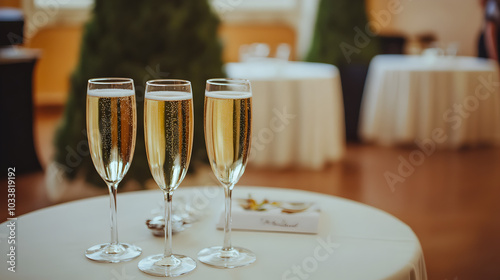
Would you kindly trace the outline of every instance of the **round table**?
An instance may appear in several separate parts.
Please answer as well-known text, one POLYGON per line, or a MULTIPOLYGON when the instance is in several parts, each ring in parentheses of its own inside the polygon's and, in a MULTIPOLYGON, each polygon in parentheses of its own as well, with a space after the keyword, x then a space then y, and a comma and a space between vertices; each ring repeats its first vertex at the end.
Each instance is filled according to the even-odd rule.
POLYGON ((359 133, 363 140, 384 145, 407 144, 416 144, 420 146, 450 148, 483 144, 500 144, 500 88, 498 67, 495 61, 471 57, 449 57, 426 55, 421 56, 399 55, 378 55, 371 61, 362 103, 359 133))
POLYGON ((295 166, 311 169, 321 169, 325 163, 341 160, 345 151, 345 138, 342 93, 339 72, 335 66, 327 64, 300 62, 294 62, 267 59, 256 61, 226 64, 227 75, 232 78, 246 78, 252 82, 253 100, 253 128, 252 149, 249 160, 249 165, 264 167, 284 167, 295 166))
MULTIPOLYGON (((250 266, 228 270, 212 268, 199 262, 195 271, 182 277, 182 279, 307 279, 335 279, 366 280, 370 279, 411 280, 427 280, 424 261, 419 240, 408 226, 385 212, 353 201, 327 195, 303 191, 257 187, 244 187, 236 186, 233 197, 246 197, 250 193, 272 199, 287 200, 316 201, 321 207, 319 234, 307 234, 241 231, 233 231, 233 245, 249 248, 257 254, 257 261, 250 266)), ((138 245, 143 249, 143 255, 127 263, 107 264, 93 262, 85 258, 83 251, 92 245, 109 240, 109 198, 104 196, 67 203, 39 210, 19 217, 16 221, 15 237, 16 241, 16 273, 11 272, 6 269, 7 253, 8 220, 0 226, 1 263, 0 278, 13 280, 18 279, 107 279, 111 280, 134 279, 160 279, 141 273, 136 266, 139 260, 146 256, 162 252, 164 239, 153 236, 145 226, 145 220, 151 217, 151 209, 163 199, 160 190, 132 192, 118 195, 118 227, 120 240, 138 245)), ((204 218, 173 237, 173 251, 195 258, 199 250, 207 246, 223 244, 223 231, 216 230, 215 225, 221 213, 223 202, 223 192, 221 187, 181 187, 173 197, 187 196, 193 201, 192 205, 206 213, 204 218)))

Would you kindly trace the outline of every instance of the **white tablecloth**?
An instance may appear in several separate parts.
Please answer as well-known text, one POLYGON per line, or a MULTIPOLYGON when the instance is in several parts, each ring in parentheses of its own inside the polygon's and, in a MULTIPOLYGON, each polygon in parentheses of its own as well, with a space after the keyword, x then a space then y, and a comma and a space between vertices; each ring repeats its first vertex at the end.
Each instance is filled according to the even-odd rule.
POLYGON ((500 87, 497 63, 493 61, 471 57, 445 57, 389 55, 378 55, 371 61, 363 98, 360 120, 360 135, 364 140, 385 145, 423 143, 435 143, 437 147, 455 148, 467 145, 500 144, 500 87))
POLYGON ((280 167, 297 166, 312 169, 320 169, 325 163, 341 159, 345 150, 345 140, 342 92, 338 70, 334 65, 302 62, 263 62, 230 63, 226 65, 227 76, 234 78, 246 78, 252 82, 253 100, 253 130, 252 149, 249 164, 256 166, 265 166, 280 167))
MULTIPOLYGON (((233 245, 249 248, 257 255, 257 261, 250 266, 228 270, 212 268, 198 262, 196 270, 181 279, 246 279, 250 280, 261 279, 326 279, 373 280, 377 279, 400 280, 427 280, 424 261, 419 240, 408 226, 385 212, 353 201, 312 192, 256 187, 244 187, 236 186, 233 197, 247 197, 248 193, 277 200, 316 201, 322 210, 318 235, 308 234, 233 231, 232 240, 233 245)), ((120 240, 138 245, 143 249, 143 254, 138 258, 126 263, 112 264, 95 263, 85 258, 83 251, 92 245, 109 241, 109 198, 104 196, 77 201, 47 208, 19 217, 16 222, 16 273, 7 270, 7 237, 9 233, 6 222, 0 225, 1 268, 0 279, 40 279, 61 280, 98 279, 111 280, 134 279, 160 279, 143 274, 136 266, 142 257, 163 252, 163 239, 152 235, 145 226, 145 220, 151 217, 151 209, 163 200, 160 190, 118 194, 118 227, 120 240)), ((193 206, 204 211, 206 216, 183 232, 173 235, 173 253, 181 253, 195 258, 199 250, 205 247, 223 244, 223 231, 214 229, 216 222, 220 216, 223 205, 223 192, 221 187, 180 188, 174 196, 174 201, 182 195, 193 199, 193 206)))

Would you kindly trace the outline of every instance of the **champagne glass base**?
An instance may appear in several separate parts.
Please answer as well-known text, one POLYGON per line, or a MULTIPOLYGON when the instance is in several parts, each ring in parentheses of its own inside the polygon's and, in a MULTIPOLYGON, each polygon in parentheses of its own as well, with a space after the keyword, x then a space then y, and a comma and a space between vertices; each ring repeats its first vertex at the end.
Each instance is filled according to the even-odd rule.
POLYGON ((238 247, 234 247, 230 250, 222 250, 222 246, 216 246, 203 249, 198 253, 198 260, 208 265, 219 268, 234 268, 244 266, 251 264, 255 262, 256 258, 255 254, 250 250, 238 247))
POLYGON ((138 264, 138 268, 143 272, 150 275, 164 277, 173 277, 182 275, 188 273, 192 271, 196 268, 196 261, 189 257, 183 255, 179 255, 175 254, 165 258, 163 254, 158 254, 147 257, 141 260, 138 264))
POLYGON ((137 257, 142 253, 142 249, 134 245, 124 243, 114 244, 106 243, 93 246, 86 250, 85 256, 91 260, 99 262, 114 263, 124 262, 129 261, 137 257))

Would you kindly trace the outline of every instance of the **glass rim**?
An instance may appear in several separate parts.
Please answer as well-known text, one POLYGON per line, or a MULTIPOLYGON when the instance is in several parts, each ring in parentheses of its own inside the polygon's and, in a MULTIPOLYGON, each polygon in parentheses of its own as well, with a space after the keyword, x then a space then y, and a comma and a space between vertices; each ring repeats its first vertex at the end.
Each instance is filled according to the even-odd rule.
POLYGON ((133 79, 129 78, 113 77, 107 77, 103 78, 92 78, 88 80, 88 83, 104 85, 105 84, 121 84, 132 83, 133 85, 133 79))
POLYGON ((187 80, 179 79, 155 79, 153 80, 148 80, 146 83, 147 86, 190 86, 191 84, 191 82, 187 80))
POLYGON ((217 85, 222 86, 232 86, 245 85, 249 85, 250 83, 251 82, 247 79, 237 78, 213 78, 207 80, 207 84, 217 85))

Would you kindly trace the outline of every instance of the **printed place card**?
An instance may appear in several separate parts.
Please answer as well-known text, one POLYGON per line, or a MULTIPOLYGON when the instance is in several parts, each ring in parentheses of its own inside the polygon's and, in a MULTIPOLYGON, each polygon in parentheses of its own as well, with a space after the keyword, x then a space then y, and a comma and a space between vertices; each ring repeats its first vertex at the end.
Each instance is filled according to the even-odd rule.
MULTIPOLYGON (((239 230, 271 231, 282 232, 309 233, 317 233, 320 214, 320 208, 315 202, 291 201, 273 201, 266 199, 256 200, 250 197, 247 199, 233 199, 232 210, 232 229, 239 230)), ((223 209, 217 227, 219 229, 223 229, 225 220, 224 210, 223 209)))

